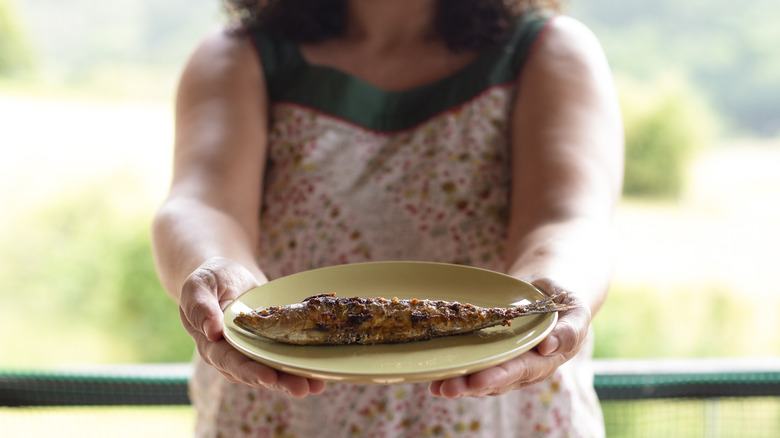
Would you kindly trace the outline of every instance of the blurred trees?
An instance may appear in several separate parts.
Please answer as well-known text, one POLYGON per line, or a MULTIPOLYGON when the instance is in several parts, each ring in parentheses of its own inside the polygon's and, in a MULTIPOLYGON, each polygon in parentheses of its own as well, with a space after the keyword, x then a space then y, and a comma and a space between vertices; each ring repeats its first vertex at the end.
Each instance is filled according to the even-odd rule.
POLYGON ((780 3, 775 0, 753 0, 749 2, 693 0, 588 0, 570 2, 572 13, 592 28, 602 41, 614 70, 622 74, 645 80, 651 79, 670 72, 684 76, 706 99, 734 133, 765 136, 780 135, 780 27, 775 23, 780 13, 780 3))
POLYGON ((717 132, 715 116, 685 80, 674 77, 664 77, 651 82, 619 77, 617 81, 624 121, 626 149, 623 195, 662 198, 677 198, 684 190, 689 165, 694 153, 709 145, 717 132))
POLYGON ((744 3, 723 0, 717 1, 692 0, 683 2, 672 0, 591 0, 570 2, 570 13, 590 26, 601 41, 617 78, 626 128, 626 165, 624 194, 632 196, 677 197, 683 189, 688 162, 696 150, 706 146, 718 135, 747 135, 772 137, 780 134, 780 35, 780 28, 775 22, 780 6, 776 0, 760 0, 744 3))
POLYGON ((6 0, 0 0, 0 77, 13 77, 28 73, 32 70, 33 58, 24 33, 14 11, 6 0))
POLYGON ((4 232, 0 233, 0 301, 14 304, 0 313, 6 327, 26 327, 26 337, 14 332, 0 333, 0 340, 9 355, 21 349, 25 343, 34 342, 36 346, 22 358, 4 357, 5 362, 37 363, 66 362, 176 362, 190 360, 194 346, 181 325, 176 303, 166 294, 156 276, 149 239, 151 212, 138 206, 149 204, 137 199, 138 176, 128 172, 119 172, 85 184, 69 183, 48 203, 7 221, 4 232))
MULTIPOLYGON (((670 71, 687 79, 716 111, 723 116, 721 120, 735 133, 768 136, 780 134, 780 29, 775 22, 780 13, 780 4, 775 0, 754 0, 749 2, 690 0, 589 0, 568 2, 570 13, 590 26, 602 41, 614 70, 622 75, 650 81, 670 71)), ((36 51, 46 63, 45 69, 69 81, 90 81, 101 75, 116 76, 139 70, 160 72, 168 77, 173 77, 200 38, 221 21, 220 0, 116 0, 112 2, 96 2, 89 0, 0 0, 0 29, 2 29, 3 4, 11 1, 24 21, 36 51)), ((120 80, 114 80, 113 87, 119 86, 120 80)))
POLYGON ((116 0, 109 2, 86 0, 2 0, 14 3, 20 18, 28 27, 34 48, 40 55, 44 78, 49 82, 69 86, 103 87, 100 91, 110 91, 124 88, 136 95, 144 95, 144 89, 167 94, 168 90, 158 90, 162 82, 167 88, 171 88, 179 69, 199 41, 220 19, 220 0, 116 0))

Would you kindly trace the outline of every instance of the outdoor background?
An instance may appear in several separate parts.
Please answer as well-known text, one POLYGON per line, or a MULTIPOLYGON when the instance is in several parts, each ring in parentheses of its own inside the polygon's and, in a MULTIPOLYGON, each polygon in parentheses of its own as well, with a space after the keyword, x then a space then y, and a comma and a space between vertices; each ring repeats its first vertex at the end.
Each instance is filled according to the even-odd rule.
MULTIPOLYGON (((156 280, 149 245, 149 223, 167 188, 172 149, 172 101, 179 70, 199 39, 222 21, 218 0, 116 0, 108 3, 85 0, 0 0, 0 304, 0 368, 36 369, 85 364, 181 362, 190 360, 194 346, 179 325, 178 311, 156 280)), ((597 358, 667 358, 780 356, 780 280, 780 45, 780 3, 774 0, 755 0, 745 3, 721 0, 570 0, 569 12, 591 27, 605 46, 619 88, 626 123, 627 155, 625 195, 616 216, 618 259, 611 296, 596 320, 597 358)))

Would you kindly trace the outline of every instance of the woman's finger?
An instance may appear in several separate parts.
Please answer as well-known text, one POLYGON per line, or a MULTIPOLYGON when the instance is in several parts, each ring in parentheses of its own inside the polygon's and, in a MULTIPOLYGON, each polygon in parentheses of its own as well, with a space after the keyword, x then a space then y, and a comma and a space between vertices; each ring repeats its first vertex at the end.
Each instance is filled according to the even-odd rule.
POLYGON ((309 392, 314 395, 319 394, 320 394, 324 391, 326 387, 326 383, 325 382, 321 380, 309 379, 309 392))
POLYGON ((483 393, 487 392, 490 395, 498 395, 513 390, 527 387, 548 379, 562 364, 566 362, 567 358, 560 355, 548 356, 543 356, 533 350, 492 368, 474 374, 470 379, 470 386, 483 393))
POLYGON ((225 340, 213 341, 209 340, 185 320, 182 315, 183 324, 185 329, 195 342, 199 354, 205 362, 217 369, 231 382, 239 382, 254 386, 271 386, 277 384, 277 372, 271 368, 254 361, 245 356, 236 350, 225 340))
POLYGON ((183 312, 183 317, 194 328, 209 339, 218 339, 217 332, 221 331, 222 310, 219 305, 218 295, 219 283, 215 272, 205 267, 200 267, 189 275, 182 286, 180 302, 180 308, 183 312))
POLYGON ((280 372, 257 362, 245 356, 236 350, 225 340, 213 341, 208 340, 203 334, 196 330, 188 323, 184 322, 185 329, 195 341, 199 353, 204 361, 215 368, 230 382, 246 384, 252 386, 264 387, 272 390, 289 394, 296 397, 303 397, 310 394, 319 394, 325 390, 325 382, 319 380, 309 379, 280 372))
POLYGON ((217 369, 227 380, 231 382, 263 387, 282 392, 298 397, 321 393, 325 388, 325 382, 279 372, 247 357, 234 348, 222 338, 223 309, 243 292, 259 285, 257 279, 244 267, 227 259, 215 258, 206 262, 193 272, 183 283, 179 309, 183 326, 195 343, 199 354, 205 362, 217 369))
MULTIPOLYGON (((429 391, 432 395, 451 398, 468 396, 473 397, 488 395, 498 395, 535 384, 549 378, 563 364, 578 353, 587 335, 591 317, 590 310, 586 303, 575 294, 568 293, 561 295, 564 303, 574 307, 560 313, 558 321, 548 337, 538 344, 536 348, 498 365, 466 376, 433 382, 429 386, 429 391)), ((549 279, 539 279, 533 284, 550 295, 557 295, 565 290, 549 279)))
POLYGON ((433 382, 429 386, 429 392, 433 395, 448 398, 455 398, 464 396, 469 390, 467 376, 462 376, 433 382))
POLYGON ((550 377, 560 365, 566 362, 567 358, 561 355, 543 356, 532 350, 499 365, 480 371, 468 376, 459 377, 442 381, 432 382, 429 387, 429 391, 432 395, 450 398, 463 397, 475 397, 500 395, 516 389, 520 389, 540 382, 550 377))
POLYGON ((550 279, 543 278, 535 280, 531 283, 549 295, 563 294, 562 303, 572 306, 572 308, 559 313, 558 321, 549 336, 540 342, 536 349, 540 354, 548 356, 556 354, 560 354, 568 358, 573 357, 579 350, 587 335, 592 317, 588 304, 576 294, 568 292, 550 279))
POLYGON ((184 311, 184 315, 189 322, 209 339, 213 341, 220 339, 223 324, 222 317, 222 309, 242 293, 258 285, 257 279, 244 267, 228 259, 220 258, 214 258, 207 261, 190 274, 183 284, 181 293, 180 306, 184 311))

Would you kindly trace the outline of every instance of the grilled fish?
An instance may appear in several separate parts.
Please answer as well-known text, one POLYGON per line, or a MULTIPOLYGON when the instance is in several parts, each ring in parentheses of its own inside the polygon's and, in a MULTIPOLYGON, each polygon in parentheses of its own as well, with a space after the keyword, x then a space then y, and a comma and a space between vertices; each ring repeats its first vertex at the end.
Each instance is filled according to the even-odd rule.
POLYGON ((337 297, 333 294, 322 294, 307 298, 300 303, 256 309, 247 313, 241 313, 234 318, 234 323, 245 330, 265 338, 289 344, 307 345, 362 344, 399 343, 432 339, 438 337, 469 333, 493 326, 509 325, 511 320, 520 316, 561 311, 572 307, 554 302, 559 295, 545 298, 523 306, 503 308, 486 308, 464 303, 413 299, 357 298, 337 297))

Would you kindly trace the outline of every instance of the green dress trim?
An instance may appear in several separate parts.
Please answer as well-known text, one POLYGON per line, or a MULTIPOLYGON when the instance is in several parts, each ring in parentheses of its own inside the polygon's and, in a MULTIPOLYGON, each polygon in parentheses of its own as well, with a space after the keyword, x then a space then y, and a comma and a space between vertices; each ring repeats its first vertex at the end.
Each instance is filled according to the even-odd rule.
POLYGON ((309 64, 303 57, 296 43, 280 39, 261 30, 251 31, 250 36, 262 61, 271 103, 292 103, 308 107, 375 131, 397 131, 409 129, 447 110, 467 102, 490 88, 510 83, 518 76, 537 38, 551 19, 547 15, 527 14, 518 20, 512 35, 507 42, 488 48, 474 61, 460 70, 444 78, 425 85, 402 91, 388 91, 380 89, 354 76, 333 68, 309 64))

